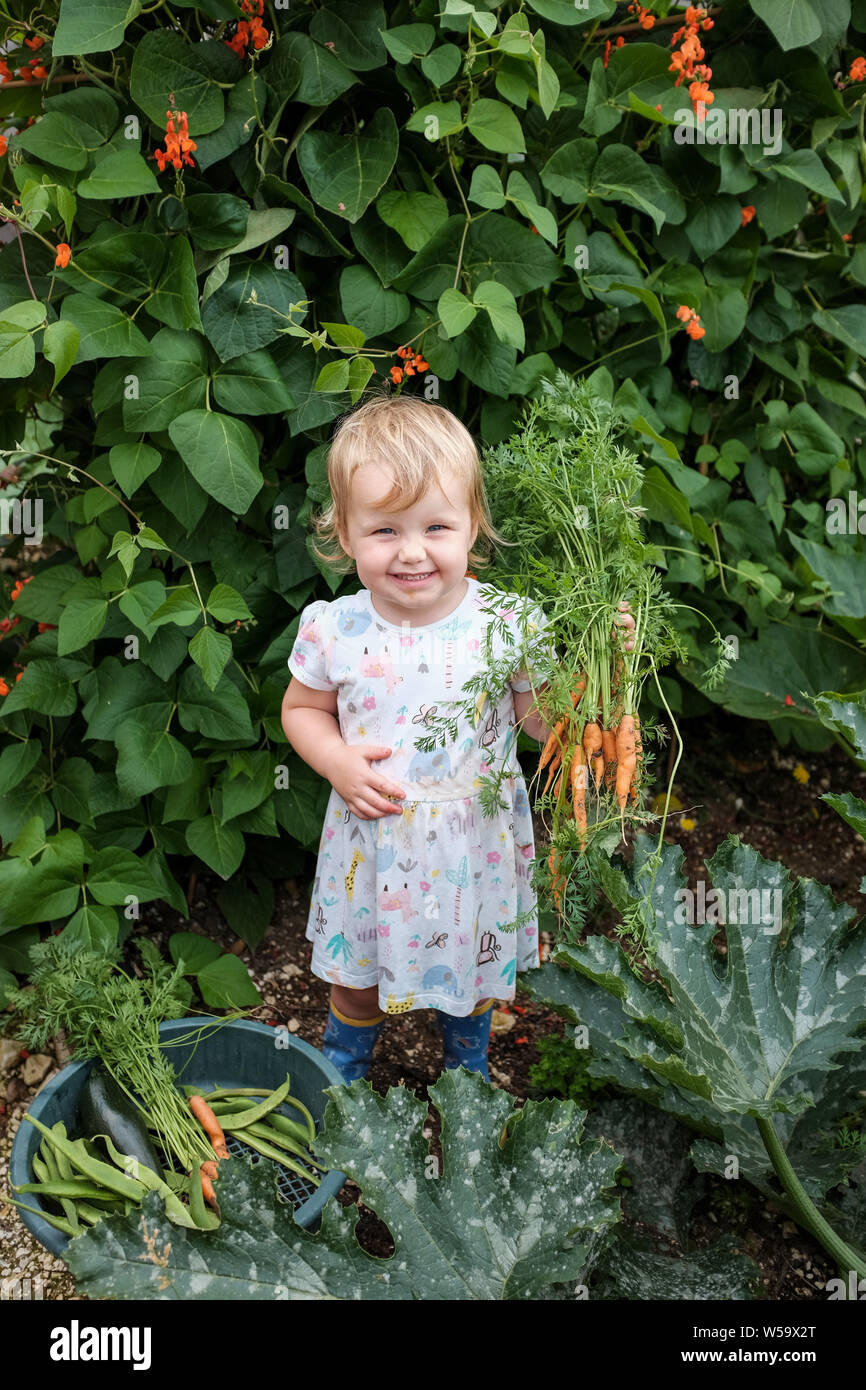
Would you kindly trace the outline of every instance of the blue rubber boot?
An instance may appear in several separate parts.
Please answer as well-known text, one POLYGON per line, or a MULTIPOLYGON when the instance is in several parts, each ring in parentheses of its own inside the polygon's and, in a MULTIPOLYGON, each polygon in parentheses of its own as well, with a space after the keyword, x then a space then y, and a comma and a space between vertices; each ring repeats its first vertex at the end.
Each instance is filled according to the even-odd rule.
POLYGON ((437 1010, 437 1022, 443 1039, 444 1051, 443 1063, 446 1069, 453 1069, 462 1066, 471 1071, 479 1072, 486 1082, 490 1081, 487 1058, 493 1005, 495 1001, 491 999, 480 1005, 467 1017, 454 1017, 437 1010))
POLYGON ((340 1013, 332 1002, 323 1038, 322 1053, 340 1072, 347 1083, 366 1077, 372 1058, 374 1048, 387 1016, 383 1013, 369 1020, 352 1019, 340 1013))

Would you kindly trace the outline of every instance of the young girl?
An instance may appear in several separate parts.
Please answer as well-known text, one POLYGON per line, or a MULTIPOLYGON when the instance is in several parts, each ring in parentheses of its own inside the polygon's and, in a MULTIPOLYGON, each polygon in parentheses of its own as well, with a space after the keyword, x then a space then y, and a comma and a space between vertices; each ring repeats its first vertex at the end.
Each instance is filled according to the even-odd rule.
MULTIPOLYGON (((501 928, 537 905, 529 880, 535 851, 527 788, 515 754, 517 725, 539 741, 550 731, 535 709, 527 673, 515 671, 510 688, 494 707, 480 695, 474 724, 461 717, 456 739, 425 754, 414 747, 438 709, 442 714, 482 663, 484 630, 492 619, 481 611, 480 583, 466 571, 487 563, 473 548, 479 535, 498 541, 487 510, 476 447, 466 428, 445 408, 413 397, 376 397, 346 417, 334 435, 327 468, 333 502, 316 523, 319 534, 342 550, 335 566, 347 570, 354 560, 362 590, 305 607, 288 665, 293 676, 282 705, 282 726, 295 752, 332 784, 321 840, 306 935, 313 943, 312 972, 333 984, 323 1050, 348 1081, 365 1076, 386 1015, 433 1007, 444 1040, 444 1065, 480 1071, 486 1080, 491 1006, 515 996, 515 974, 539 965, 537 917, 511 933, 501 928), (508 808, 487 819, 480 805, 481 773, 508 759, 501 791, 508 808)), ((522 598, 503 596, 498 616, 516 628, 522 598)), ((496 657, 509 651, 504 635, 493 638, 496 657)), ((525 615, 543 629, 544 614, 530 606, 525 615)))

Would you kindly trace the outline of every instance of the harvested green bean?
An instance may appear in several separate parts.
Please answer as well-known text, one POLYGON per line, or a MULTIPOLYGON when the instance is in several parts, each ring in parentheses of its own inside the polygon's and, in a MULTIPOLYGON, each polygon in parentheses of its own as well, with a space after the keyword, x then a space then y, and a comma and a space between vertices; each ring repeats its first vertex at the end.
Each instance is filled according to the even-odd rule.
POLYGON ((32 1161, 33 1170, 39 1180, 43 1182, 50 1181, 50 1171, 47 1162, 38 1155, 40 1154, 34 1154, 32 1161))
MULTIPOLYGON (((66 1156, 59 1150, 57 1150, 55 1156, 59 1174, 62 1179, 70 1179, 73 1175, 73 1169, 66 1156)), ((52 1133, 57 1135, 64 1140, 68 1139, 66 1127, 61 1120, 52 1128, 52 1133)))
POLYGON ((190 1213, 163 1178, 133 1156, 120 1154, 108 1135, 102 1135, 113 1161, 146 1189, 156 1191, 164 1200, 166 1213, 175 1223, 188 1228, 194 1227, 195 1223, 190 1213))
POLYGON ((292 1158, 272 1145, 264 1141, 255 1135, 250 1135, 246 1129, 242 1137, 242 1141, 264 1156, 295 1172, 315 1186, 319 1186, 321 1181, 319 1177, 305 1169, 292 1158))
POLYGON ((134 1181, 108 1164, 93 1158, 88 1154, 83 1140, 73 1141, 63 1139, 49 1130, 27 1112, 23 1118, 35 1126, 44 1136, 50 1136, 55 1149, 60 1149, 65 1155, 74 1168, 97 1183, 107 1187, 125 1197, 140 1201, 146 1189, 142 1183, 134 1181))
MULTIPOLYGON (((58 1198, 103 1198, 107 1189, 87 1181, 79 1182, 74 1179, 67 1181, 58 1179, 53 1181, 25 1184, 18 1186, 11 1184, 13 1191, 20 1193, 31 1193, 47 1197, 58 1198)), ((119 1200, 115 1195, 115 1200, 119 1200)))
POLYGON ((316 1126, 311 1114, 307 1107, 300 1101, 289 1094, 286 1098, 287 1104, 296 1108, 304 1115, 311 1142, 316 1136, 316 1126))
POLYGON ((260 1104, 250 1107, 239 1114, 233 1115, 231 1122, 233 1131, 244 1127, 261 1120, 284 1101, 288 1093, 291 1078, 287 1075, 286 1079, 281 1086, 268 1095, 260 1104))
POLYGON ((298 1142, 308 1146, 315 1134, 310 1135, 306 1126, 302 1126, 296 1122, 278 1112, 274 1112, 267 1117, 267 1122, 280 1132, 295 1138, 298 1142))
POLYGON ((8 1199, 11 1204, 39 1217, 69 1236, 74 1236, 78 1234, 80 1229, 76 1230, 68 1220, 51 1214, 44 1210, 29 1206, 13 1197, 8 1199))
POLYGON ((307 1148, 299 1144, 292 1138, 269 1128, 265 1122, 246 1126, 239 1134, 240 1142, 245 1142, 246 1135, 251 1134, 266 1142, 293 1153, 304 1162, 322 1170, 323 1166, 315 1161, 310 1154, 307 1148))
POLYGON ((207 1209, 202 1189, 200 1174, 198 1170, 193 1169, 189 1181, 190 1214, 195 1225, 200 1229, 213 1229, 219 1225, 219 1216, 214 1212, 207 1209))
POLYGON ((271 1090, 264 1088, 220 1088, 209 1093, 204 1096, 205 1100, 210 1104, 212 1100, 219 1100, 227 1097, 244 1096, 259 1096, 266 1097, 271 1095, 271 1090))

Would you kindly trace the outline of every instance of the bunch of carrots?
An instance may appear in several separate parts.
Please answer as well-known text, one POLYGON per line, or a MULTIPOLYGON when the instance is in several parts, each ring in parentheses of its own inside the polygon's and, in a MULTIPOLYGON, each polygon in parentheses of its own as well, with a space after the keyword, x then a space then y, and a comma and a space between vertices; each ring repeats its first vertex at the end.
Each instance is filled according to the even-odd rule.
MULTIPOLYGON (((509 439, 486 449, 483 461, 485 489, 495 526, 503 540, 489 571, 491 580, 509 592, 532 596, 542 612, 544 626, 521 630, 521 649, 504 663, 530 671, 535 701, 552 730, 539 756, 536 806, 548 832, 549 887, 561 917, 566 883, 574 872, 577 884, 586 883, 632 825, 642 825, 652 818, 640 806, 649 757, 645 746, 667 734, 657 718, 640 721, 639 710, 643 689, 649 680, 675 732, 676 728, 657 674, 669 661, 687 656, 673 600, 665 593, 655 561, 659 549, 648 544, 642 530, 640 496, 644 476, 635 453, 619 442, 628 426, 587 382, 559 371, 543 380, 509 439), (634 630, 627 635, 621 623, 624 608, 634 617, 634 630)), ((483 676, 488 688, 500 681, 499 667, 488 665, 483 676)))
MULTIPOLYGON (((558 773, 552 794, 555 800, 563 793, 567 799, 570 792, 572 813, 579 832, 581 850, 585 850, 587 838, 587 796, 590 791, 590 773, 596 795, 601 796, 603 789, 614 794, 619 808, 623 834, 625 810, 629 801, 636 806, 639 801, 639 767, 642 757, 639 715, 623 713, 618 722, 607 728, 596 719, 587 718, 581 730, 578 709, 586 688, 586 673, 577 678, 571 693, 573 712, 557 721, 540 754, 538 772, 548 769, 542 795, 546 794, 554 777, 558 773)), ((561 912, 564 878, 560 869, 560 853, 552 845, 548 859, 552 891, 557 908, 561 912)))

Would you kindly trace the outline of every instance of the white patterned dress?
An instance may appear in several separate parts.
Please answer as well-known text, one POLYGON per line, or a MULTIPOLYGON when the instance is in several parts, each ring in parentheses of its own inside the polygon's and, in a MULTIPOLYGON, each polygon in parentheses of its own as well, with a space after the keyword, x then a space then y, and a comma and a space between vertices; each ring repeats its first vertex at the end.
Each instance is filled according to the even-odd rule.
MULTIPOLYGON (((484 694, 476 704, 475 724, 460 715, 456 740, 431 752, 416 751, 415 740, 427 735, 426 718, 453 714, 447 703, 461 698, 464 682, 481 667, 488 613, 480 612, 482 583, 467 577, 467 593, 452 614, 428 626, 393 625, 375 612, 369 590, 304 607, 288 667, 300 683, 319 690, 337 690, 340 731, 347 744, 391 747, 391 755, 370 763, 404 789, 403 813, 360 820, 332 787, 321 836, 306 937, 313 942, 312 973, 335 984, 359 989, 378 985, 380 1007, 391 1014, 432 1007, 463 1018, 484 998, 513 999, 516 973, 538 966, 537 901, 529 883, 535 851, 527 787, 517 759, 512 690, 529 690, 529 680, 513 680, 493 710, 484 694), (499 791, 509 807, 485 818, 479 798, 482 772, 503 765, 508 769, 499 791), (518 931, 502 929, 526 910, 533 914, 518 931)), ((517 610, 523 604, 536 628, 545 628, 544 614, 525 599, 503 594, 497 597, 497 612, 513 629, 518 643, 517 610)), ((493 656, 507 656, 511 648, 493 625, 493 656)))

